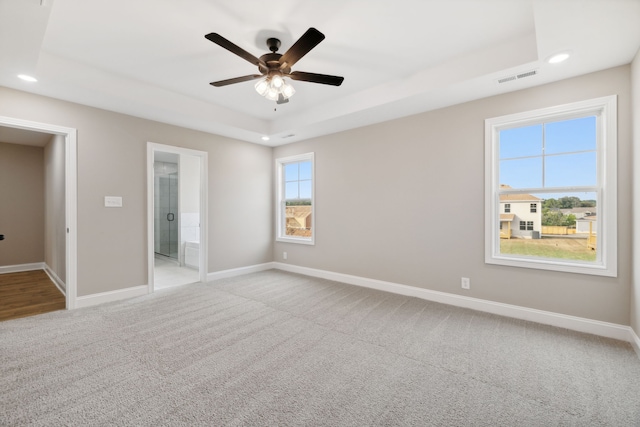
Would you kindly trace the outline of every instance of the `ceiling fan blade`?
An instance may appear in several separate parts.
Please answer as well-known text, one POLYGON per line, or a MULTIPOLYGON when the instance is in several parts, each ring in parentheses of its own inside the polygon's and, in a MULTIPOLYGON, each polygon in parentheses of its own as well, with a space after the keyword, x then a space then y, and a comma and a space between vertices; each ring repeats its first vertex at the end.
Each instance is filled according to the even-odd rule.
POLYGON ((300 59, 323 40, 325 37, 321 32, 314 28, 309 28, 283 55, 280 59, 281 64, 286 62, 289 67, 291 67, 300 59))
POLYGON ((329 85, 339 86, 343 83, 344 77, 312 73, 297 71, 295 71, 287 75, 287 76, 294 80, 311 82, 329 85))
POLYGON ((220 35, 216 33, 212 33, 205 35, 205 38, 242 58, 251 63, 257 66, 262 65, 266 67, 266 64, 261 60, 240 47, 231 42, 220 35))
POLYGON ((259 74, 253 74, 255 75, 250 75, 239 77, 223 80, 209 83, 212 85, 216 87, 220 87, 233 84, 252 80, 257 79, 263 77, 263 75, 259 74))

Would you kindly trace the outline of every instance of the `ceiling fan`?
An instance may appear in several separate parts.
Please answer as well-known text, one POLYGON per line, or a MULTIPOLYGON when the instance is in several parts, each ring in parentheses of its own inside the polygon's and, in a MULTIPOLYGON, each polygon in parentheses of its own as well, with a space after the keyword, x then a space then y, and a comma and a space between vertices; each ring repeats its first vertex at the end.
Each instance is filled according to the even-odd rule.
POLYGON ((254 74, 213 82, 209 84, 218 87, 258 79, 262 79, 254 85, 258 93, 270 100, 275 100, 279 104, 286 103, 295 92, 292 86, 285 81, 284 76, 294 80, 337 86, 342 84, 344 77, 298 71, 291 71, 291 67, 312 49, 320 43, 325 37, 321 32, 314 28, 310 28, 283 54, 276 53, 282 43, 276 38, 269 38, 266 42, 270 52, 263 55, 258 58, 216 33, 206 34, 205 38, 235 54, 258 67, 260 74, 254 74))

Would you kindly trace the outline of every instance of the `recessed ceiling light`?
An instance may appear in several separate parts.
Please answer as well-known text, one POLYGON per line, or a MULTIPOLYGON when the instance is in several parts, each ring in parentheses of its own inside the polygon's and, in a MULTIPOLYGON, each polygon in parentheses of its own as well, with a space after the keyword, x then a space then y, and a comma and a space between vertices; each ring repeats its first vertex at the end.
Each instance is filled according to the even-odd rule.
POLYGON ((271 139, 267 136, 263 136, 261 139, 264 141, 268 141, 271 139))
POLYGON ((37 82, 37 79, 31 76, 23 74, 21 74, 17 77, 25 81, 30 82, 37 82))
POLYGON ((568 52, 561 52, 550 56, 547 60, 547 62, 551 64, 557 64, 565 61, 570 57, 570 53, 568 52))

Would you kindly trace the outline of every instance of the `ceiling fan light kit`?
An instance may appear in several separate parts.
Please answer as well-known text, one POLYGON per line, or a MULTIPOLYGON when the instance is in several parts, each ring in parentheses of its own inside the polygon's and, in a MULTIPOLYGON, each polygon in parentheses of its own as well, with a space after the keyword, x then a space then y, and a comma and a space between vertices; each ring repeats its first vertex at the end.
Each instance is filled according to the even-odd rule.
POLYGON ((292 85, 286 82, 282 76, 277 74, 273 75, 269 75, 259 80, 255 85, 256 92, 270 101, 278 101, 282 97, 279 103, 287 102, 288 99, 295 94, 295 90, 292 85))
POLYGON ((309 28, 291 47, 288 51, 283 54, 276 53, 281 44, 280 40, 273 38, 268 38, 267 43, 270 53, 265 54, 258 58, 216 33, 206 34, 205 38, 239 56, 249 62, 257 66, 260 73, 213 82, 209 84, 218 87, 252 80, 260 79, 255 85, 256 91, 268 100, 275 101, 279 104, 286 103, 295 93, 293 86, 286 81, 285 77, 295 80, 337 86, 341 86, 344 77, 304 72, 291 71, 292 66, 326 37, 315 28, 309 28))

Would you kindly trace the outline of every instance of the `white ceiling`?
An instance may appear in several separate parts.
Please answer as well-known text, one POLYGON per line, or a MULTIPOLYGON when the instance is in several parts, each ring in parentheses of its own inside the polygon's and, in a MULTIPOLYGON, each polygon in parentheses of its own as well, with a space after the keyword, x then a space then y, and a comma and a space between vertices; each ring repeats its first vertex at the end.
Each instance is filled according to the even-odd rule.
POLYGON ((541 84, 629 63, 640 47, 640 0, 335 0, 311 1, 289 0, 188 0, 179 2, 166 0, 0 0, 0 85, 266 145, 275 146, 541 84), (344 76, 344 83, 338 87, 295 81, 296 92, 288 104, 278 105, 257 95, 251 81, 219 88, 209 86, 209 82, 256 73, 256 67, 205 39, 204 34, 216 32, 258 57, 268 51, 265 40, 274 35, 282 40, 281 54, 311 26, 323 32, 327 38, 295 65, 293 70, 344 76), (573 56, 563 64, 551 65, 544 62, 552 53, 570 50, 573 56), (538 75, 498 85, 496 79, 536 69, 538 75), (15 78, 18 73, 32 74, 40 81, 31 84, 15 78))

